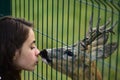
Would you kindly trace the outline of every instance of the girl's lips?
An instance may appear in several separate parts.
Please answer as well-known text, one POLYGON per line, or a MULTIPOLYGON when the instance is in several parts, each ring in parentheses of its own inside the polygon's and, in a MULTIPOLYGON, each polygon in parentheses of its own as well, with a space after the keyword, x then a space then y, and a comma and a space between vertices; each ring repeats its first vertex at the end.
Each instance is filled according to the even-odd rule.
POLYGON ((36 61, 35 64, 36 66, 38 63, 38 61, 36 61))

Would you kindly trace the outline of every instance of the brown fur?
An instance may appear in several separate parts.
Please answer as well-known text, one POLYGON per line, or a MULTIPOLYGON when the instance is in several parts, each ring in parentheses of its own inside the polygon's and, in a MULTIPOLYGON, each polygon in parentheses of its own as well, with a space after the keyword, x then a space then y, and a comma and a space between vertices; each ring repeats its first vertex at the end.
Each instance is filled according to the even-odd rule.
POLYGON ((55 58, 52 63, 53 64, 50 64, 51 67, 58 71, 64 73, 62 74, 67 74, 67 76, 74 80, 102 80, 101 74, 99 70, 96 66, 95 62, 93 62, 89 65, 85 65, 85 66, 80 64, 82 63, 83 64, 83 62, 79 62, 79 63, 78 65, 78 61, 74 61, 76 62, 72 64, 72 61, 69 62, 65 61, 58 60, 57 63, 55 58), (55 65, 58 64, 60 65, 55 65), (72 69, 73 66, 73 71, 72 69))

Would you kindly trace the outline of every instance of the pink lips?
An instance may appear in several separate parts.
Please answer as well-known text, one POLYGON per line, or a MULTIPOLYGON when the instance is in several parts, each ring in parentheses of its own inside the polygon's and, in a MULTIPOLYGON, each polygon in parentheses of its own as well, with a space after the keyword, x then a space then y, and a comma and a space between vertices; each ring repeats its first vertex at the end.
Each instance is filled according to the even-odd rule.
POLYGON ((38 59, 35 63, 36 66, 38 63, 38 59))

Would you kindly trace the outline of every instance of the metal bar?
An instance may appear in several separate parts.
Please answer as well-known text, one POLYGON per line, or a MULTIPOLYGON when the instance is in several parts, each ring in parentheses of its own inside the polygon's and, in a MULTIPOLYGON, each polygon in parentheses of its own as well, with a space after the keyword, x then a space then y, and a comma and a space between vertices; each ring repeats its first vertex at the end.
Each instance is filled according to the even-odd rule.
MULTIPOLYGON (((63 42, 63 38, 64 30, 64 0, 62 0, 62 34, 61 32, 62 36, 60 37, 62 37, 61 40, 63 42)), ((62 68, 63 64, 62 66, 63 62, 62 58, 61 56, 61 61, 62 59, 61 64, 61 80, 62 80, 63 76, 62 73, 63 71, 62 70, 63 66, 62 68)), ((63 47, 63 43, 61 43, 62 44, 61 47, 63 47)), ((62 54, 60 55, 62 56, 62 54)))
MULTIPOLYGON (((84 26, 85 24, 84 31, 84 38, 86 38, 86 34, 87 26, 87 11, 88 7, 86 2, 85 7, 85 16, 84 14, 85 18, 85 19, 84 23, 85 21, 84 26)), ((86 65, 83 65, 83 80, 85 80, 85 67, 84 66, 86 65)), ((84 51, 84 59, 83 57, 84 61, 83 59, 84 63, 86 63, 85 60, 85 55, 86 51, 84 51)), ((86 1, 87 3, 87 0, 86 1)), ((86 42, 85 43, 86 45, 86 42)))
MULTIPOLYGON (((44 34, 43 25, 44 27, 44 0, 42 0, 42 5, 41 3, 42 7, 42 17, 41 15, 42 21, 42 25, 41 28, 43 29, 41 29, 44 34)), ((43 74, 44 70, 43 72, 43 61, 41 64, 41 73, 42 77, 44 77, 43 74)), ((42 44, 41 45, 43 50, 44 44, 43 45, 44 41, 44 39, 43 41, 44 37, 43 34, 41 38, 43 38, 41 40, 42 44)))
MULTIPOLYGON (((73 5, 73 21, 72 34, 72 45, 74 45, 74 40, 75 36, 74 38, 75 34, 75 10, 76 12, 75 7, 75 0, 74 0, 73 5)), ((73 72, 74 74, 74 61, 73 63, 74 59, 72 56, 72 80, 73 80, 73 74, 74 76, 73 72)), ((74 49, 73 47, 73 51, 74 53, 74 49)))
POLYGON ((17 1, 19 2, 19 17, 21 17, 21 0, 17 1))
MULTIPOLYGON (((59 16, 58 18, 59 12, 59 0, 57 0, 57 4, 56 2, 57 6, 57 14, 56 19, 57 17, 57 21, 56 24, 57 22, 56 27, 56 39, 58 40, 58 26, 59 28, 58 23, 59 25, 58 20, 59 16)), ((58 66, 59 64, 57 58, 56 61, 56 69, 57 70, 58 70, 58 66)), ((56 71, 56 79, 57 80, 59 79, 57 78, 58 76, 58 72, 56 71)), ((58 42, 56 43, 56 47, 58 50, 58 42)), ((57 53, 56 52, 56 54, 57 54, 57 53)), ((58 58, 58 55, 57 56, 58 58)))
MULTIPOLYGON (((91 59, 92 53, 92 45, 90 45, 90 60, 89 64, 90 68, 89 69, 89 75, 91 80, 91 75, 90 77, 91 73, 91 69, 92 57, 91 59)), ((94 14, 94 5, 95 5, 93 0, 91 0, 92 5, 91 10, 92 10, 91 13, 91 18, 95 16, 93 16, 94 14)), ((93 19, 91 25, 93 28, 93 19)), ((89 35, 92 36, 92 35, 93 34, 89 35)), ((90 26, 90 21, 89 24, 90 26)))
MULTIPOLYGON (((70 12, 69 13, 70 9, 70 0, 68 0, 67 5, 67 11, 68 9, 67 14, 68 14, 67 19, 67 48, 68 50, 69 40, 69 18, 70 14, 69 16, 70 12)), ((67 78, 68 74, 68 67, 67 69, 68 65, 68 56, 66 62, 67 60, 66 64, 67 62, 66 73, 66 80, 68 80, 68 76, 67 78)))
MULTIPOLYGON (((38 31, 40 29, 39 24, 40 20, 39 22, 39 18, 40 10, 39 12, 40 8, 39 10, 40 6, 39 8, 40 2, 39 1, 41 0, 37 0, 37 24, 36 22, 38 31)), ((39 49, 39 45, 40 44, 39 40, 40 42, 39 37, 39 33, 35 34, 37 35, 37 46, 39 49)), ((39 67, 40 65, 38 63, 37 68, 37 74, 39 74, 39 67)), ((39 77, 37 75, 37 80, 39 80, 39 77)), ((33 79, 31 80, 34 80, 34 76, 33 74, 33 79)), ((33 12, 34 12, 34 11, 33 10, 33 12)), ((34 19, 34 18, 33 17, 33 19, 34 19)))
MULTIPOLYGON (((80 39, 81 30, 80 32, 81 28, 81 20, 82 8, 81 10, 82 6, 82 3, 80 1, 79 10, 79 16, 80 14, 79 18, 79 22, 78 20, 79 23, 78 27, 79 25, 78 30, 78 41, 80 41, 81 37, 80 39)), ((81 55, 78 54, 78 63, 77 67, 78 69, 77 74, 78 74, 79 76, 80 72, 79 69, 80 71, 79 66, 80 65, 79 62, 80 64, 79 57, 81 55)), ((80 52, 80 46, 78 46, 78 53, 80 52)), ((80 80, 80 77, 78 76, 78 78, 76 79, 80 80)))
MULTIPOLYGON (((47 25, 46 26, 46 34, 48 35, 48 30, 49 32, 48 27, 48 12, 49 14, 48 9, 48 0, 47 1, 46 5, 47 4, 46 14, 47 12, 46 16, 47 14, 46 21, 47 25)), ((46 65, 46 79, 48 79, 48 65, 46 65)), ((46 39, 46 48, 48 48, 48 37, 46 39)))
MULTIPOLYGON (((24 8, 23 6, 24 10, 23 13, 24 11, 24 18, 26 16, 25 13, 26 9, 25 5, 26 1, 24 0, 24 8)), ((23 74, 24 74, 24 80, 25 80, 26 72, 25 74, 25 70, 23 74)), ((17 0, 15 0, 15 1, 16 1, 17 0)), ((15 7, 16 9, 16 6, 15 7)), ((16 10, 15 9, 15 11, 16 11, 16 10)))
MULTIPOLYGON (((54 24, 54 20, 53 19, 54 19, 54 0, 52 0, 52 25, 51 25, 51 36, 53 38, 53 30, 54 28, 53 27, 54 25, 53 25, 54 24)), ((53 77, 52 77, 53 76, 53 70, 52 70, 52 67, 53 65, 51 66, 51 80, 52 80, 53 77)), ((53 40, 51 40, 51 50, 53 48, 53 40)), ((51 52, 52 53, 52 52, 51 52)), ((53 55, 53 54, 52 55, 53 55)))

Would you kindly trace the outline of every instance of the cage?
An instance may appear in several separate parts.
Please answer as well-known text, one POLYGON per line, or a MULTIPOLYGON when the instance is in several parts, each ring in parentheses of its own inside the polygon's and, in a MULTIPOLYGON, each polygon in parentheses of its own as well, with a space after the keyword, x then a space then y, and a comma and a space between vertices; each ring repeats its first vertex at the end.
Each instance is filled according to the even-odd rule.
MULTIPOLYGON (((0 11, 0 16, 10 15, 15 17, 24 18, 34 23, 34 29, 37 43, 36 43, 38 48, 42 51, 44 49, 51 49, 51 53, 53 53, 52 50, 54 49, 58 50, 62 48, 67 50, 68 52, 70 48, 72 53, 78 53, 76 56, 80 56, 83 54, 79 54, 79 53, 83 53, 84 57, 82 57, 84 62, 84 63, 81 64, 81 62, 79 58, 74 60, 74 57, 71 57, 70 62, 67 53, 67 59, 65 59, 61 58, 59 63, 59 59, 55 58, 56 60, 54 64, 53 62, 53 65, 46 64, 43 62, 41 57, 39 57, 39 63, 36 68, 33 72, 23 71, 21 75, 22 76, 22 80, 93 80, 92 76, 94 75, 94 80, 99 80, 98 76, 96 75, 98 74, 97 70, 99 70, 101 76, 100 80, 119 80, 120 78, 119 74, 120 72, 120 67, 119 69, 120 63, 119 64, 120 57, 119 52, 120 46, 119 48, 120 42, 119 44, 120 38, 119 40, 120 28, 120 1, 118 0, 10 0, 12 1, 6 0, 2 0, 0 4, 1 4, 0 11), (96 49, 95 61, 93 66, 92 64, 91 66, 92 60, 90 56, 92 56, 92 46, 94 45, 89 45, 90 47, 89 57, 89 63, 87 63, 86 59, 86 55, 87 51, 85 50, 81 52, 80 45, 76 48, 75 45, 84 40, 89 36, 95 37, 90 33, 87 34, 90 24, 92 28, 97 28, 96 31, 99 30, 100 26, 104 25, 104 29, 106 30, 108 26, 105 26, 105 23, 110 20, 109 25, 110 29, 114 27, 113 32, 116 34, 109 33, 109 38, 107 42, 109 43, 116 42, 118 45, 118 47, 112 55, 105 59, 104 58, 98 59, 97 60, 97 55, 99 55, 99 53, 96 49), (94 67, 94 74, 91 73, 93 69, 90 68, 94 67), (4 5, 7 3, 9 5, 4 5)), ((56 51, 55 53, 56 57, 62 56, 63 58, 63 52, 62 50, 61 55, 56 51)), ((105 45, 103 45, 103 57, 106 50, 105 45)), ((100 40, 96 40, 97 44, 96 42, 97 49, 99 49, 98 45, 100 40)), ((112 50, 112 47, 109 47, 109 51, 112 50)), ((104 38, 108 36, 104 34, 104 38)), ((94 33, 98 35, 100 33, 94 33)), ((105 39, 102 41, 104 42, 106 40, 105 39)), ((85 44, 87 43, 85 40, 85 44)))

